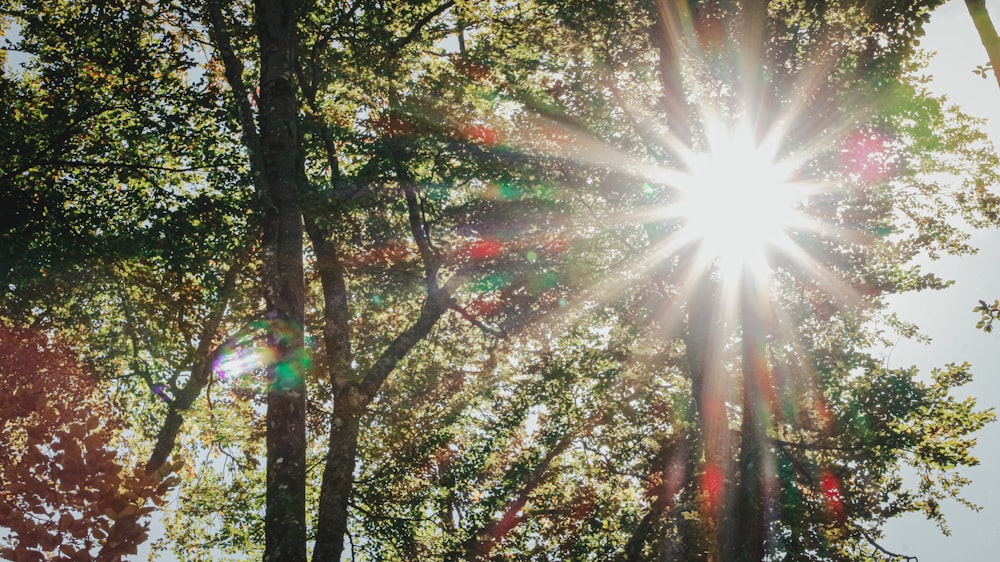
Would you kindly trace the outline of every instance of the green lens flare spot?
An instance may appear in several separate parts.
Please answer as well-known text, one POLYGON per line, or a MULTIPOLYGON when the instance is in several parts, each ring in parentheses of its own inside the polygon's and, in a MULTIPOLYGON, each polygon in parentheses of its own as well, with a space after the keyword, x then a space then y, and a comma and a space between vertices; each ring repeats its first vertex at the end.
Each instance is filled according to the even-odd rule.
POLYGON ((509 273, 496 273, 485 277, 477 281, 472 285, 472 289, 477 292, 482 293, 495 291, 509 286, 511 277, 509 273))

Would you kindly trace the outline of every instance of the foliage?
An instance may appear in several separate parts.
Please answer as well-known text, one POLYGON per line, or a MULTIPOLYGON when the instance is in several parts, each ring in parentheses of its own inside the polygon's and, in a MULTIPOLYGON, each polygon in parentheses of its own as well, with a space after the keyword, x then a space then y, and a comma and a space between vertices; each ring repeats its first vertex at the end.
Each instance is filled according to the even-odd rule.
POLYGON ((988 333, 992 332, 993 328, 992 324, 994 320, 1000 318, 1000 301, 996 300, 991 304, 983 300, 979 300, 979 305, 974 308, 973 312, 981 312, 982 318, 976 325, 976 327, 988 333))
POLYGON ((147 516, 162 504, 164 495, 179 479, 166 476, 180 466, 171 464, 149 475, 129 469, 116 449, 125 443, 121 416, 109 405, 97 380, 83 371, 71 350, 37 332, 4 326, 0 332, 0 380, 5 391, 0 400, 0 448, 7 452, 0 458, 0 482, 4 483, 0 503, 0 526, 7 530, 2 539, 2 556, 12 561, 53 560, 115 560, 126 554, 134 554, 148 534, 148 523, 123 525, 117 523, 128 516, 147 516))
MULTIPOLYGON (((767 559, 842 560, 886 558, 876 543, 886 519, 919 511, 942 524, 937 504, 965 484, 955 469, 974 464, 971 435, 993 416, 949 394, 971 377, 966 366, 948 366, 925 380, 913 369, 886 370, 870 353, 884 327, 884 295, 946 286, 911 263, 916 257, 970 252, 965 229, 993 224, 998 161, 974 122, 925 93, 914 45, 935 2, 775 1, 766 4, 707 2, 429 2, 205 2, 6 3, 2 14, 21 34, 9 40, 28 60, 1 76, 5 209, 0 280, 4 320, 66 336, 99 376, 92 412, 127 427, 140 443, 122 442, 134 459, 147 456, 145 481, 187 459, 174 505, 161 515, 167 536, 155 548, 178 559, 305 558, 304 533, 315 540, 314 560, 340 560, 342 551, 370 560, 549 559, 585 560, 712 559, 734 542, 740 510, 767 525, 767 559), (685 172, 685 151, 707 151, 712 117, 731 125, 753 110, 755 125, 780 123, 782 156, 795 156, 801 181, 817 189, 799 205, 817 226, 789 233, 795 251, 772 251, 762 309, 732 316, 731 282, 718 268, 696 269, 696 244, 674 244, 685 222, 663 212, 681 197, 663 176, 685 172), (921 476, 917 489, 907 490, 899 474, 908 464, 921 476)), ((111 533, 98 518, 89 533, 111 533)))

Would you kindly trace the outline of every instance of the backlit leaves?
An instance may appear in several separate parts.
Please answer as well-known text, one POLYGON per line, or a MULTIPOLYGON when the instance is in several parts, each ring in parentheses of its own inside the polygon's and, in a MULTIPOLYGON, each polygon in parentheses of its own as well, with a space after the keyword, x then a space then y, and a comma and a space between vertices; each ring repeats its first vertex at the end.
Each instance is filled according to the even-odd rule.
POLYGON ((11 560, 89 560, 100 554, 111 559, 134 552, 147 535, 148 523, 117 524, 131 515, 143 521, 154 509, 148 502, 164 495, 175 482, 164 477, 177 466, 171 465, 148 475, 128 467, 116 449, 123 443, 121 420, 102 395, 96 380, 82 371, 72 351, 36 332, 4 327, 0 331, 0 384, 5 390, 0 399, 0 451, 0 482, 4 482, 0 499, 0 527, 7 529, 1 543, 3 556, 11 560))

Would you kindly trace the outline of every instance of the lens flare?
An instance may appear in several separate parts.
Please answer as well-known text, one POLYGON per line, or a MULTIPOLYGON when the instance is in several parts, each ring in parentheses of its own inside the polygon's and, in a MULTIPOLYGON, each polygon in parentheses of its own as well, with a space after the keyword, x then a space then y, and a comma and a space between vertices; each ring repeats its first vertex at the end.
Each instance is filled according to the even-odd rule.
POLYGON ((846 518, 846 511, 840 481, 832 471, 828 470, 824 470, 820 477, 820 485, 825 501, 827 508, 834 520, 841 522, 846 518))
POLYGON ((723 470, 719 465, 710 462, 705 465, 701 483, 702 490, 705 495, 706 506, 710 512, 715 512, 721 502, 725 481, 723 470))
POLYGON ((216 373, 220 379, 224 380, 237 378, 242 375, 253 373, 274 364, 276 357, 275 351, 269 347, 240 347, 227 350, 221 354, 214 367, 216 373))
POLYGON ((245 390, 250 387, 256 390, 273 386, 289 387, 300 384, 309 362, 307 353, 302 345, 295 345, 296 333, 287 323, 275 321, 258 321, 249 324, 232 337, 222 347, 213 365, 213 370, 221 381, 229 381, 245 390))

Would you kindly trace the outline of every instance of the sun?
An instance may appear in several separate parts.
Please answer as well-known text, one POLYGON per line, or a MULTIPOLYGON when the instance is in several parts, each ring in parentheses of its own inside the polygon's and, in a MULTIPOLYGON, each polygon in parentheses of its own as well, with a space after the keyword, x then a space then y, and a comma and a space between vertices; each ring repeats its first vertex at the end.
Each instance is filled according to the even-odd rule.
POLYGON ((673 202, 663 210, 683 225, 677 235, 684 243, 696 246, 699 260, 714 268, 725 278, 748 273, 763 274, 769 270, 768 253, 788 248, 791 243, 789 233, 808 222, 798 205, 808 193, 806 187, 795 180, 795 166, 792 162, 778 159, 778 140, 770 137, 758 142, 749 126, 736 127, 706 126, 706 151, 689 153, 684 157, 686 172, 673 175, 670 183, 676 194, 673 202))

